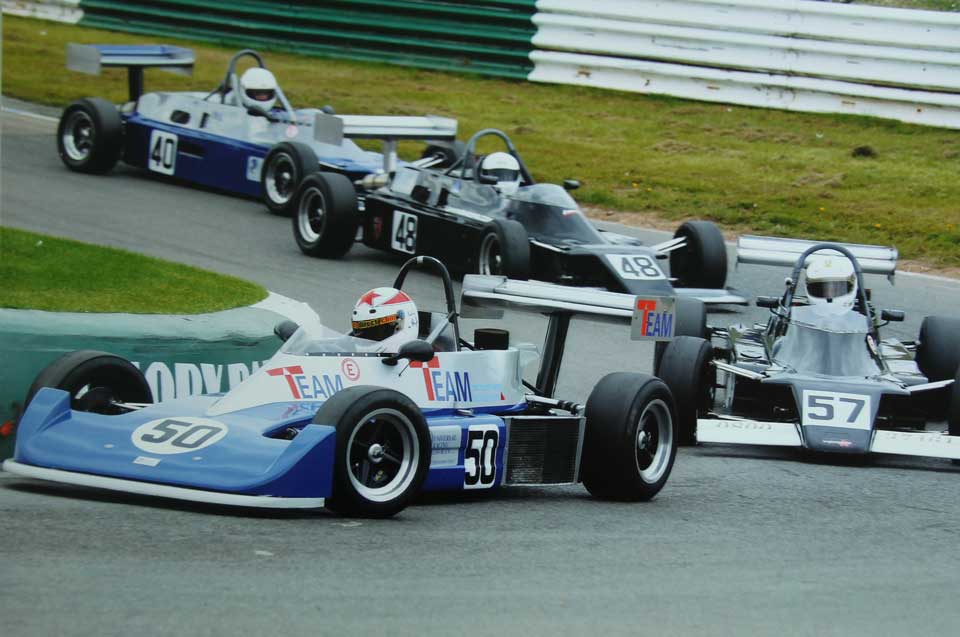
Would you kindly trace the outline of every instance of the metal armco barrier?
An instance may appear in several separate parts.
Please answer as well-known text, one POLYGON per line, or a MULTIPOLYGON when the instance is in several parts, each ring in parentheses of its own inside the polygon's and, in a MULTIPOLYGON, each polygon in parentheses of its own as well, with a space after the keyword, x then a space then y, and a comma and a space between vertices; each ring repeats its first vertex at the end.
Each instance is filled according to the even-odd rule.
POLYGON ((23 407, 22 402, 36 375, 48 364, 65 353, 80 349, 100 350, 127 358, 143 371, 157 401, 225 391, 239 384, 275 353, 281 343, 272 332, 276 323, 287 318, 303 323, 316 315, 300 304, 273 295, 256 306, 208 314, 163 316, 155 315, 59 313, 26 310, 0 309, 0 380, 0 459, 12 456, 16 421, 23 407))
POLYGON ((534 11, 534 0, 484 0, 478 3, 466 0, 368 0, 277 2, 258 0, 137 0, 83 0, 83 25, 141 33, 327 56, 393 63, 429 68, 525 78, 532 66, 529 57, 534 29, 530 18, 534 11))

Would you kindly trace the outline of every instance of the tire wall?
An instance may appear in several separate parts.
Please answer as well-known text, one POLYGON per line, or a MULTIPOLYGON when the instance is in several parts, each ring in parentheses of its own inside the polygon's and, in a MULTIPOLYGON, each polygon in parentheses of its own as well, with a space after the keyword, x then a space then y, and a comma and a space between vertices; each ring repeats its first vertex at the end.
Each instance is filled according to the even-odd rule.
POLYGON ((57 313, 28 310, 0 309, 0 408, 0 460, 13 455, 16 422, 23 407, 22 402, 33 379, 48 364, 65 353, 80 349, 100 350, 127 358, 144 371, 156 401, 204 393, 226 391, 246 378, 275 353, 281 343, 273 333, 274 324, 288 317, 266 309, 247 307, 215 313, 185 316, 57 313))

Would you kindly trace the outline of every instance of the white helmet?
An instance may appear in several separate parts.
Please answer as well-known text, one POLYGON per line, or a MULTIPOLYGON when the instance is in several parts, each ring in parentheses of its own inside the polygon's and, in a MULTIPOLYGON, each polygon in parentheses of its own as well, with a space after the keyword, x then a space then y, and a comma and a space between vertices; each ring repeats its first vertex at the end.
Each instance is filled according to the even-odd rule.
POLYGON ((845 256, 812 255, 806 266, 806 290, 811 305, 817 305, 833 313, 842 313, 853 307, 857 293, 856 277, 852 263, 845 256))
POLYGON ((488 155, 483 158, 480 169, 480 174, 495 177, 497 181, 496 187, 502 194, 514 194, 520 186, 520 168, 519 163, 513 155, 505 152, 496 152, 488 155))
POLYGON ((351 336, 382 342, 388 339, 398 344, 418 338, 418 316, 416 306, 410 297, 402 291, 391 287, 378 287, 363 294, 355 305, 352 315, 352 329, 351 336))
POLYGON ((272 109, 276 101, 278 85, 274 76, 267 68, 253 67, 244 72, 240 80, 240 102, 247 108, 255 107, 264 111, 268 111, 272 109))

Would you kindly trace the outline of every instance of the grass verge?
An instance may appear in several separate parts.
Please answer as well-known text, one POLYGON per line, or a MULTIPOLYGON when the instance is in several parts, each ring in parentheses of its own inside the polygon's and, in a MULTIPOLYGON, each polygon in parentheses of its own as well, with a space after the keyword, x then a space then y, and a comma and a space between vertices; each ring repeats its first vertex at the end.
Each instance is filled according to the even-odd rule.
MULTIPOLYGON (((960 267, 960 135, 955 131, 909 125, 872 118, 798 113, 706 103, 569 86, 557 86, 465 76, 384 65, 270 53, 268 61, 295 106, 334 105, 340 113, 403 114, 433 113, 458 118, 463 138, 484 127, 500 127, 512 137, 538 180, 553 181, 579 177, 585 186, 575 194, 585 204, 674 222, 690 218, 710 218, 731 231, 831 240, 896 245, 904 257, 938 267, 960 267)), ((157 39, 3 16, 3 90, 6 95, 59 106, 84 95, 98 95, 121 103, 127 95, 124 72, 112 70, 97 78, 65 70, 65 43, 146 43, 157 39)), ((233 49, 173 41, 197 51, 195 75, 188 79, 154 70, 147 73, 147 90, 210 90, 219 83, 233 49)), ((408 156, 417 149, 409 144, 401 149, 408 156)))
POLYGON ((188 314, 217 311, 252 304, 266 297, 266 289, 242 280, 117 249, 107 248, 0 226, 0 279, 4 287, 0 300, 0 307, 77 312, 106 312, 188 314))

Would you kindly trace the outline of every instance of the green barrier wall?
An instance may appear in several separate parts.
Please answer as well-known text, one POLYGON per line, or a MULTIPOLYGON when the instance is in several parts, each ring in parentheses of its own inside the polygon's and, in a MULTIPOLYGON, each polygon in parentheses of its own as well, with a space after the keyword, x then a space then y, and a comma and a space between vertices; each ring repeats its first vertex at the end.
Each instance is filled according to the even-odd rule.
POLYGON ((0 418, 0 459, 12 456, 14 446, 15 422, 21 412, 23 399, 35 376, 48 364, 65 353, 79 349, 95 349, 119 355, 137 364, 144 372, 157 401, 203 393, 213 393, 227 390, 247 377, 275 352, 281 343, 272 333, 274 325, 285 317, 271 311, 257 308, 242 308, 211 314, 176 316, 127 315, 123 314, 75 314, 20 310, 0 309, 0 418))
POLYGON ((274 2, 259 0, 82 0, 83 25, 154 35, 185 38, 235 46, 294 51, 299 53, 364 60, 525 79, 532 67, 528 54, 532 48, 534 0, 320 0, 293 2, 274 2))

